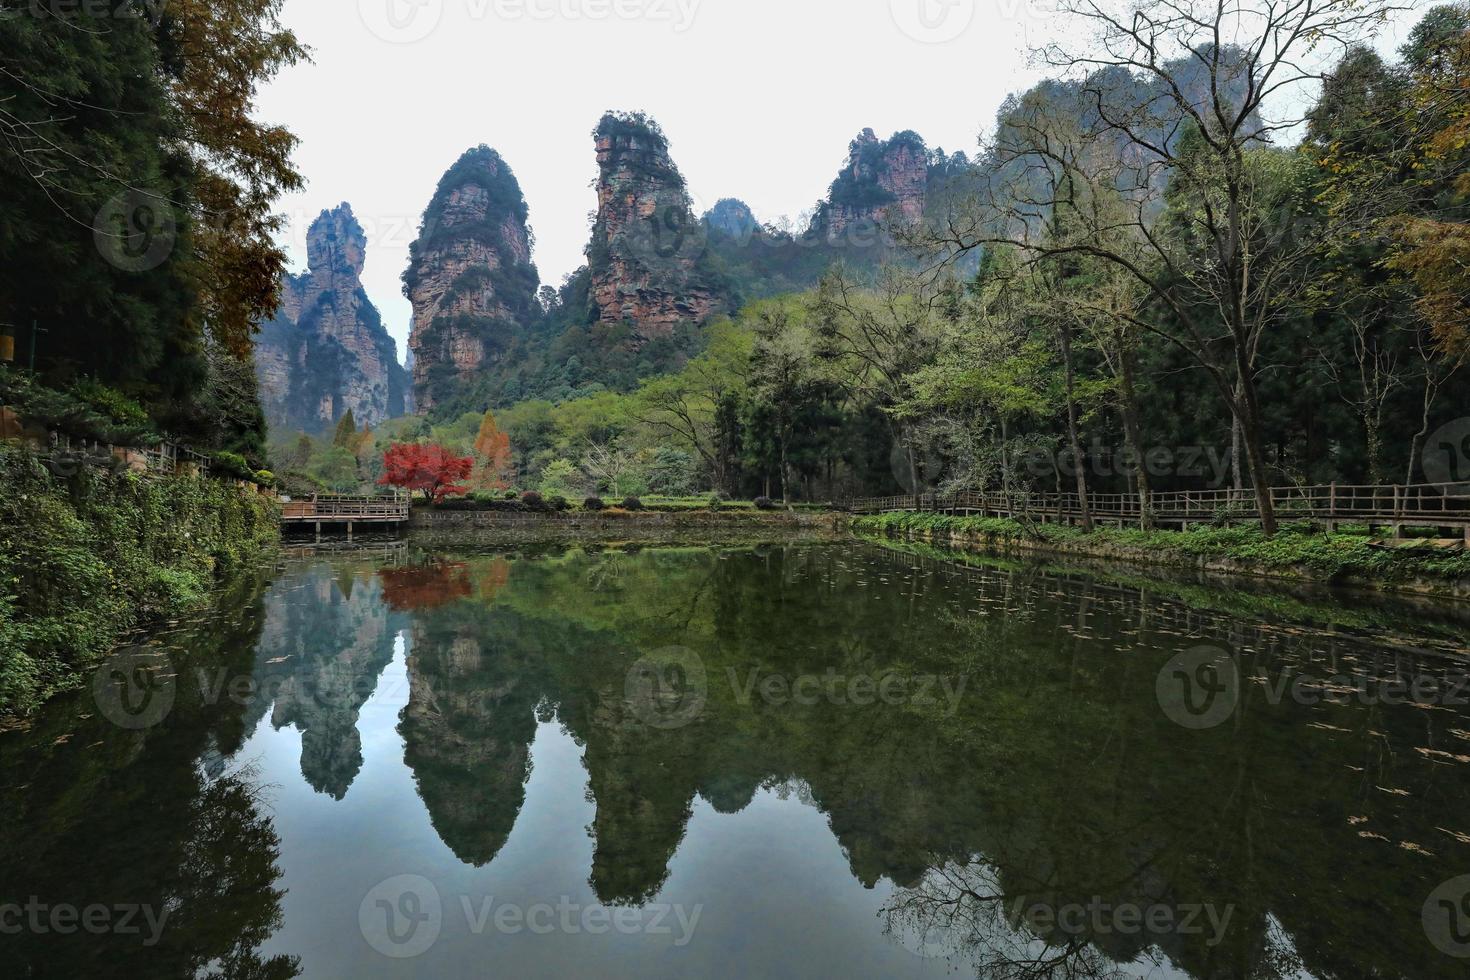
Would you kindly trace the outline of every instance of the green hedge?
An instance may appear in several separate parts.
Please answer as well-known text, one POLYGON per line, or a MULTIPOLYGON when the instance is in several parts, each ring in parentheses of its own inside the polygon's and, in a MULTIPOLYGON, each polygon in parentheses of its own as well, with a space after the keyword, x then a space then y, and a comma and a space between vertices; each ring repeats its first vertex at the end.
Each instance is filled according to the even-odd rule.
POLYGON ((40 457, 22 448, 0 447, 0 622, 0 716, 28 713, 49 696, 76 684, 125 632, 154 620, 177 615, 204 602, 217 577, 252 561, 279 536, 275 503, 229 482, 186 477, 159 478, 85 468, 64 477, 53 475, 40 457))

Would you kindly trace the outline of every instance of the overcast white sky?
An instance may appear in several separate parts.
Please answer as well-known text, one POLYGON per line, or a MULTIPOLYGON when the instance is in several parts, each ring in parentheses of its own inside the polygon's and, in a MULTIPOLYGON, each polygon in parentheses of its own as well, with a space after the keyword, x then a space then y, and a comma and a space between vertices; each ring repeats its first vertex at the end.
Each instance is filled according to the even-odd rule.
POLYGON ((662 124, 700 211, 726 195, 744 199, 762 221, 797 220, 820 198, 845 159, 848 141, 866 126, 883 136, 913 128, 933 147, 971 152, 1005 95, 1035 80, 1023 51, 1052 30, 1051 0, 286 0, 284 20, 314 52, 313 62, 288 70, 260 94, 260 118, 285 124, 302 140, 295 159, 309 186, 282 202, 292 224, 288 245, 298 269, 303 262, 305 229, 321 209, 349 201, 370 237, 364 283, 404 355, 411 311, 399 282, 420 217, 441 175, 466 148, 486 142, 511 164, 527 197, 536 243, 534 258, 543 281, 556 285, 584 261, 596 168, 589 132, 606 109, 644 109, 662 124))

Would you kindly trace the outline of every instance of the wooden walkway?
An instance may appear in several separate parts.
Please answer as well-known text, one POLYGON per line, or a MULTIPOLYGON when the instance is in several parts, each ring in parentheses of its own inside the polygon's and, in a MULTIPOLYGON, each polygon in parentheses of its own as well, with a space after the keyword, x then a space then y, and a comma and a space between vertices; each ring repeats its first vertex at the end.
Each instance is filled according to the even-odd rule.
MULTIPOLYGON (((1271 496, 1278 521, 1309 520, 1324 522, 1330 531, 1340 524, 1361 524, 1388 529, 1397 538, 1405 527, 1442 528, 1470 542, 1470 484, 1434 485, 1359 486, 1337 485, 1272 488, 1271 496)), ((848 501, 845 509, 858 514, 911 511, 1026 519, 1042 522, 1081 523, 1082 507, 1077 494, 1006 493, 989 491, 865 498, 848 501)), ((1250 522, 1260 519, 1252 489, 1153 493, 1149 502, 1153 524, 1185 528, 1195 524, 1250 522)), ((1095 523, 1124 526, 1140 524, 1141 504, 1136 494, 1088 494, 1088 510, 1095 523)))
POLYGON ((283 501, 280 520, 283 526, 313 526, 319 540, 324 527, 345 526, 349 541, 357 524, 382 525, 399 525, 407 522, 410 517, 410 497, 400 494, 392 496, 332 496, 320 495, 304 499, 283 501))

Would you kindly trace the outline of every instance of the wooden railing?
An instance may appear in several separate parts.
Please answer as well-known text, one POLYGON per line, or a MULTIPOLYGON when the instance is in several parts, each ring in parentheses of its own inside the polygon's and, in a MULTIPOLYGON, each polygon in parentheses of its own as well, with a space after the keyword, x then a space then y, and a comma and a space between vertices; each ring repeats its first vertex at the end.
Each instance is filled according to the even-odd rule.
POLYGON ((410 515, 410 499, 407 495, 385 496, 337 496, 320 495, 309 498, 282 502, 282 522, 325 523, 356 522, 406 522, 410 515))
MULTIPOLYGON (((1470 484, 1384 485, 1331 485, 1271 488, 1272 506, 1279 518, 1438 526, 1470 525, 1470 484)), ((988 491, 864 498, 848 501, 845 508, 854 513, 897 511, 965 512, 1007 517, 1028 516, 1040 519, 1074 520, 1082 515, 1081 498, 1076 494, 1007 493, 988 491)), ((1225 489, 1155 493, 1149 497, 1149 514, 1156 521, 1256 520, 1259 516, 1254 490, 1225 489)), ((1087 495, 1088 511, 1095 519, 1140 519, 1141 499, 1135 494, 1101 493, 1087 495)))

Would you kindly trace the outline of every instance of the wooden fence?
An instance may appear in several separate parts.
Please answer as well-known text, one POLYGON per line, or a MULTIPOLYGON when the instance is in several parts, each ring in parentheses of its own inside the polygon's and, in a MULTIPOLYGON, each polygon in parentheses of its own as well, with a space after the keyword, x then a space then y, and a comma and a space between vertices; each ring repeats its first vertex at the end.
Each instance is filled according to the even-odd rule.
MULTIPOLYGON (((1280 520, 1312 519, 1332 523, 1361 523, 1390 526, 1464 527, 1470 535, 1470 484, 1382 485, 1332 485, 1271 488, 1273 510, 1280 520)), ((845 506, 850 512, 864 514, 897 511, 920 511, 1034 519, 1073 523, 1083 519, 1082 501, 1077 494, 1008 493, 989 491, 862 498, 848 501, 845 506)), ((1250 521, 1260 518, 1254 490, 1227 489, 1154 493, 1149 496, 1149 514, 1154 523, 1175 524, 1250 521)), ((1142 513, 1142 500, 1135 494, 1100 493, 1087 496, 1087 512, 1097 521, 1108 523, 1139 523, 1142 513)))

